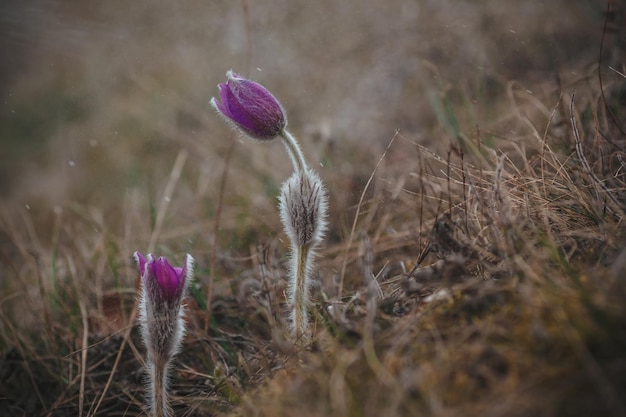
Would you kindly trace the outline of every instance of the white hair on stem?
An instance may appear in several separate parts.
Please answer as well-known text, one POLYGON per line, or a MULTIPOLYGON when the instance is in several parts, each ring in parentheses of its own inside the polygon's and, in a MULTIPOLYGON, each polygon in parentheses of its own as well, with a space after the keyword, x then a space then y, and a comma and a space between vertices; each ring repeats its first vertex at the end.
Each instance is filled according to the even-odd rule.
POLYGON ((155 281, 146 279, 150 265, 156 260, 152 254, 148 254, 143 269, 140 254, 136 252, 134 257, 141 270, 142 284, 139 302, 139 320, 142 338, 146 349, 147 393, 148 408, 151 415, 155 417, 172 417, 173 412, 169 404, 169 377, 172 359, 180 351, 186 330, 185 321, 185 307, 182 301, 186 295, 189 284, 193 278, 193 271, 194 261, 191 255, 186 255, 184 269, 184 282, 182 291, 179 297, 172 302, 166 302, 162 299, 158 300, 155 297, 155 281))
POLYGON ((327 228, 328 207, 326 190, 320 177, 310 168, 306 167, 301 171, 296 171, 282 184, 279 200, 280 217, 286 233, 290 240, 291 244, 289 275, 288 300, 290 308, 290 325, 293 335, 297 337, 305 337, 308 329, 308 315, 307 311, 309 295, 317 249, 321 243, 327 228))

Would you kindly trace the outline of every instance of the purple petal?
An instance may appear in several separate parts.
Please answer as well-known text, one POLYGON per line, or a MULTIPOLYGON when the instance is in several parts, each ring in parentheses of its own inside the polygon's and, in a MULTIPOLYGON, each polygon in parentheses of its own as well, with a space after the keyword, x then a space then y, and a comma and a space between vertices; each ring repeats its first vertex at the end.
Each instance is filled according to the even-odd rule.
POLYGON ((215 101, 217 108, 224 116, 232 120, 232 116, 229 111, 227 106, 225 105, 228 101, 228 86, 224 83, 218 84, 220 99, 215 101))
POLYGON ((180 279, 174 268, 170 265, 165 257, 159 257, 153 264, 153 271, 157 282, 163 293, 165 299, 169 301, 173 301, 177 299, 181 292, 179 290, 179 285, 180 279))
POLYGON ((173 268, 178 278, 177 289, 177 293, 182 293, 186 283, 186 278, 182 267, 175 267, 173 268))
POLYGON ((254 138, 261 140, 269 140, 275 138, 287 124, 285 112, 280 104, 269 91, 259 84, 229 71, 227 83, 219 84, 220 101, 213 99, 212 103, 220 113, 245 133, 254 138))
POLYGON ((139 251, 136 251, 133 256, 134 256, 135 262, 137 263, 139 270, 141 276, 143 276, 145 272, 146 259, 145 258, 139 251))
POLYGON ((254 121, 250 119, 248 111, 243 107, 239 103, 232 91, 229 85, 223 83, 218 85, 219 89, 220 99, 219 101, 214 99, 213 103, 221 114, 233 123, 247 134, 256 137, 256 126, 254 121))
POLYGON ((153 254, 149 253, 144 259, 142 255, 144 264, 143 265, 143 270, 141 273, 141 279, 144 286, 152 296, 156 293, 152 290, 156 287, 154 284, 156 280, 154 273, 154 269, 153 265, 155 261, 153 254))
POLYGON ((254 137, 263 136, 264 134, 263 122, 253 110, 250 101, 244 102, 239 101, 230 89, 226 89, 227 93, 226 92, 227 99, 224 103, 230 116, 230 119, 246 133, 254 137))

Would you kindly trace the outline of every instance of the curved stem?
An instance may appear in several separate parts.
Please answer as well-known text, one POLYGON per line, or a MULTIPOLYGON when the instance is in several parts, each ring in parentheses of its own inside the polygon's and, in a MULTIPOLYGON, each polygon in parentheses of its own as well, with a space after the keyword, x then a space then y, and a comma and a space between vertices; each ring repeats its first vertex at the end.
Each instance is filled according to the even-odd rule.
POLYGON ((307 166, 304 156, 298 143, 296 139, 290 132, 285 129, 283 129, 280 134, 283 143, 287 149, 288 152, 293 165, 296 172, 303 172, 307 166))

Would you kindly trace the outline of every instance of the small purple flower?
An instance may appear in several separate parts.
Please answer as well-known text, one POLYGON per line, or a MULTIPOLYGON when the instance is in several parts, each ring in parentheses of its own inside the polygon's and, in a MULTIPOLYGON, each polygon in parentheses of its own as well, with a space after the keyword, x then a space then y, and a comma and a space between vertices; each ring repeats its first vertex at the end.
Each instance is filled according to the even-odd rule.
POLYGON ((190 255, 186 255, 183 267, 172 267, 165 257, 155 258, 151 253, 145 257, 139 252, 135 252, 134 256, 140 271, 142 286, 139 302, 139 320, 142 337, 146 348, 146 367, 148 374, 148 396, 151 415, 160 416, 168 416, 173 415, 169 406, 168 397, 168 376, 171 360, 181 348, 185 332, 184 309, 182 302, 189 284, 193 277, 193 259, 190 255))
POLYGON ((187 254, 183 268, 177 267, 172 267, 165 257, 154 258, 153 254, 148 254, 147 258, 138 252, 135 252, 135 258, 139 267, 143 285, 146 290, 146 296, 153 302, 158 304, 164 302, 172 305, 180 302, 184 293, 192 272, 192 258, 187 254))
POLYGON ((228 79, 226 83, 219 83, 220 102, 216 98, 211 98, 211 104, 225 120, 233 125, 247 135, 258 140, 271 140, 280 134, 287 124, 287 119, 284 109, 275 97, 266 89, 258 83, 244 78, 228 70, 227 75, 228 79))

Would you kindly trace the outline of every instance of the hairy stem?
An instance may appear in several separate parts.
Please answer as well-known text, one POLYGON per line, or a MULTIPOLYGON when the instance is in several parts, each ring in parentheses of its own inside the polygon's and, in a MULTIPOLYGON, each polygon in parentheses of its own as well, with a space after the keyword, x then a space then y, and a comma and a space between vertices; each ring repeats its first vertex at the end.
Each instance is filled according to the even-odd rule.
POLYGON ((150 410, 153 416, 154 417, 170 417, 172 414, 169 406, 168 389, 168 373, 169 365, 168 361, 157 360, 149 365, 149 370, 150 410))
POLYGON ((294 335, 298 337, 302 336, 306 330, 308 322, 307 311, 307 298, 308 286, 307 265, 309 248, 305 246, 300 246, 294 245, 295 270, 292 272, 293 298, 292 302, 293 306, 293 325, 294 335))
POLYGON ((280 135, 283 143, 287 150, 293 165, 296 172, 303 172, 307 165, 300 147, 296 139, 290 132, 283 128, 280 135))

